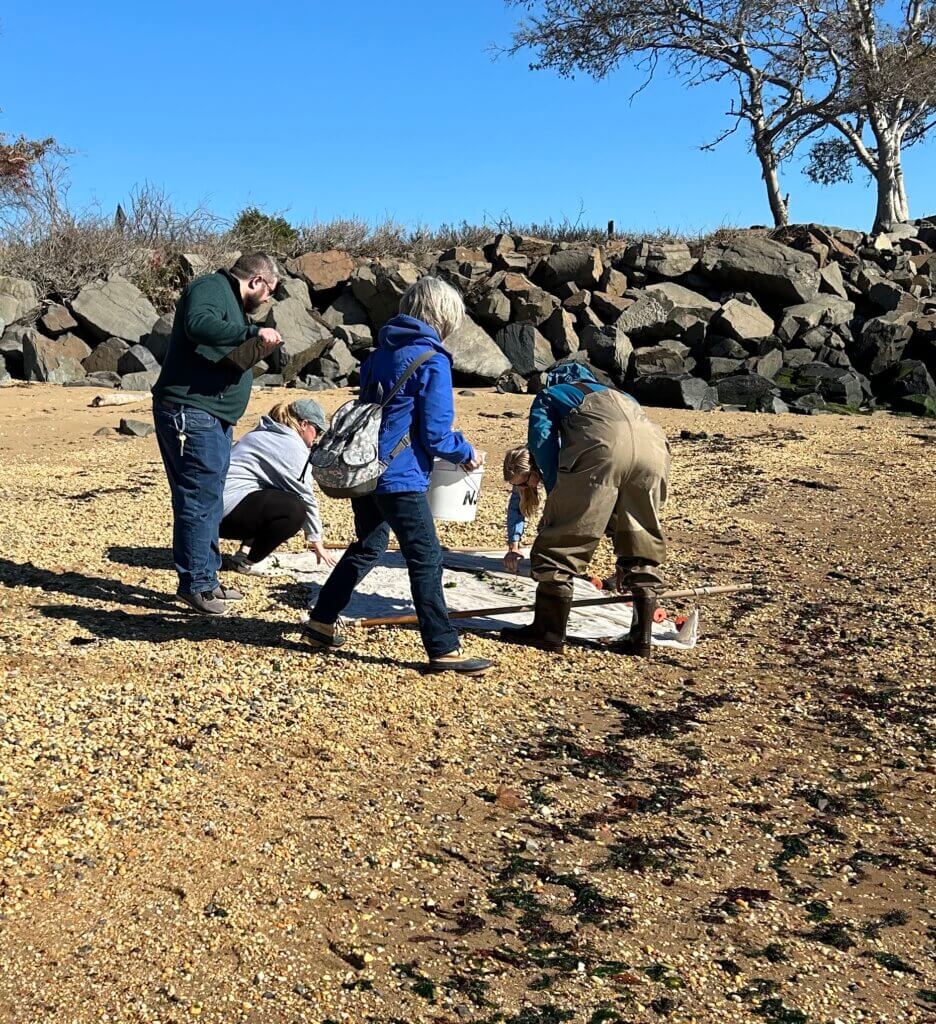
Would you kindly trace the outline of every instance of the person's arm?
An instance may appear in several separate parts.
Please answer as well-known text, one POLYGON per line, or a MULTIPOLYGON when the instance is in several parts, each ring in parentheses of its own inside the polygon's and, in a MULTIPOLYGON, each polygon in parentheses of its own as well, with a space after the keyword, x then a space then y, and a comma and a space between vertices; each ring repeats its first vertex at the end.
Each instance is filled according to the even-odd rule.
POLYGON ((224 319, 225 297, 219 288, 230 288, 227 283, 205 278, 192 285, 186 297, 184 324, 186 334, 195 345, 195 353, 215 363, 220 362, 235 347, 260 333, 260 327, 252 324, 246 325, 224 319))
POLYGON ((538 468, 547 493, 551 492, 557 482, 559 454, 559 426, 558 419, 554 417, 551 403, 545 390, 536 396, 532 405, 528 425, 528 448, 538 468))
POLYGON ((516 574, 523 559, 520 549, 520 543, 525 527, 525 522, 520 507, 520 497, 519 490, 514 486, 508 503, 507 514, 507 551, 503 560, 504 567, 510 572, 516 574))
POLYGON ((518 489, 514 486, 508 503, 507 510, 506 531, 509 550, 518 550, 520 541, 523 536, 525 528, 525 520, 522 514, 520 504, 520 494, 518 489))
POLYGON ((443 355, 429 360, 420 368, 419 375, 420 386, 416 399, 421 444, 432 457, 458 464, 466 463, 474 456, 474 449, 461 433, 452 429, 455 415, 450 365, 443 355))

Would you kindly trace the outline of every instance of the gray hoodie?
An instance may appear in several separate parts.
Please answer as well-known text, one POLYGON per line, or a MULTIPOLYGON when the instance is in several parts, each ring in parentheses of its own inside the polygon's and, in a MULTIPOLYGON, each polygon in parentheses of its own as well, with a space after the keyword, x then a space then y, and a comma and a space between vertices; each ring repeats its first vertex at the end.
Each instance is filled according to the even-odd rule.
POLYGON ((306 505, 306 520, 303 528, 307 539, 313 541, 322 539, 321 521, 310 470, 305 472, 309 450, 296 431, 262 415, 257 427, 246 434, 233 446, 228 474, 225 482, 223 515, 227 515, 248 495, 258 490, 270 488, 296 495, 306 505))

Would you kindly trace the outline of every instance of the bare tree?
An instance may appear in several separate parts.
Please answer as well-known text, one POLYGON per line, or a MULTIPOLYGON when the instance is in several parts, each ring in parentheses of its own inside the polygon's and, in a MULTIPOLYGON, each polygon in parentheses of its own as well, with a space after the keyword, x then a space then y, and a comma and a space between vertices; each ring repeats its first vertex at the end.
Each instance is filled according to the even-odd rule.
POLYGON ((886 4, 881 0, 822 0, 809 21, 818 45, 825 48, 825 65, 841 84, 833 100, 804 120, 788 145, 794 147, 807 136, 814 139, 805 173, 813 180, 825 184, 851 179, 853 165, 860 164, 876 182, 876 209, 873 230, 881 231, 909 218, 909 206, 902 164, 903 149, 923 141, 936 125, 936 0, 906 0, 886 4))
POLYGON ((689 84, 732 81, 738 94, 729 111, 730 126, 704 148, 711 149, 733 133, 746 126, 752 148, 759 162, 774 223, 778 225, 788 223, 788 200, 782 193, 779 177, 780 163, 793 152, 796 129, 807 117, 815 118, 837 93, 841 76, 828 60, 828 45, 811 25, 812 12, 801 3, 788 0, 638 0, 506 0, 509 5, 525 9, 506 52, 512 55, 529 48, 538 56, 531 69, 550 69, 569 77, 579 70, 601 80, 627 60, 645 72, 647 86, 662 59, 689 84))

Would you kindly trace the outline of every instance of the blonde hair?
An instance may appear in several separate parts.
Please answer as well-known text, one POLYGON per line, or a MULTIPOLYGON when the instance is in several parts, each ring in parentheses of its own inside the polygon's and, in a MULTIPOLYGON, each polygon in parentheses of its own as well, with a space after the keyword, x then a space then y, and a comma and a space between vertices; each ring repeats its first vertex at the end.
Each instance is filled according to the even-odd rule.
POLYGON ((399 307, 401 313, 422 321, 435 329, 443 340, 460 327, 465 317, 464 301, 458 291, 448 283, 436 277, 424 276, 408 288, 401 297, 399 307))
POLYGON ((295 412, 292 405, 282 402, 275 405, 268 414, 271 419, 282 425, 290 427, 298 433, 300 431, 302 420, 295 412))
MULTIPOLYGON (((504 479, 509 483, 516 477, 524 475, 533 471, 537 471, 528 448, 521 446, 510 450, 505 454, 503 467, 504 479)), ((520 511, 525 519, 532 517, 538 510, 540 502, 539 488, 538 483, 534 485, 527 484, 518 487, 520 498, 520 511)))

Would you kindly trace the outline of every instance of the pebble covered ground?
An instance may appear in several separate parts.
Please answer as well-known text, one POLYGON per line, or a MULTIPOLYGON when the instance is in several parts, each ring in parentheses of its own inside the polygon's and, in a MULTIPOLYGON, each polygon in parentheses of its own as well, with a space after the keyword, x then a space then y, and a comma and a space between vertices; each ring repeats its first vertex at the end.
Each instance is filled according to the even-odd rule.
MULTIPOLYGON (((150 419, 146 406, 90 409, 91 390, 31 385, 0 390, 0 1022, 290 1022, 545 1024, 764 1022, 778 1024, 936 1021, 933 795, 936 437, 932 422, 884 416, 804 418, 652 411, 673 445, 668 576, 674 585, 755 581, 770 592, 705 602, 700 647, 642 662, 581 646, 558 658, 467 635, 466 647, 499 663, 484 679, 421 675, 422 650, 414 630, 356 631, 340 654, 309 653, 296 630, 303 590, 290 580, 225 578, 248 591, 238 613, 217 621, 189 618, 172 599, 169 499, 154 439, 94 435, 125 416, 150 419)), ((496 469, 505 448, 522 440, 528 398, 482 392, 458 396, 459 424, 492 459, 477 523, 440 527, 444 544, 498 546, 507 492, 496 469)), ((349 505, 323 502, 329 541, 349 538, 349 505)), ((256 394, 241 430, 284 394, 256 394)), ((610 571, 611 555, 602 547, 595 569, 610 571)), ((329 411, 347 396, 326 393, 329 411)))

